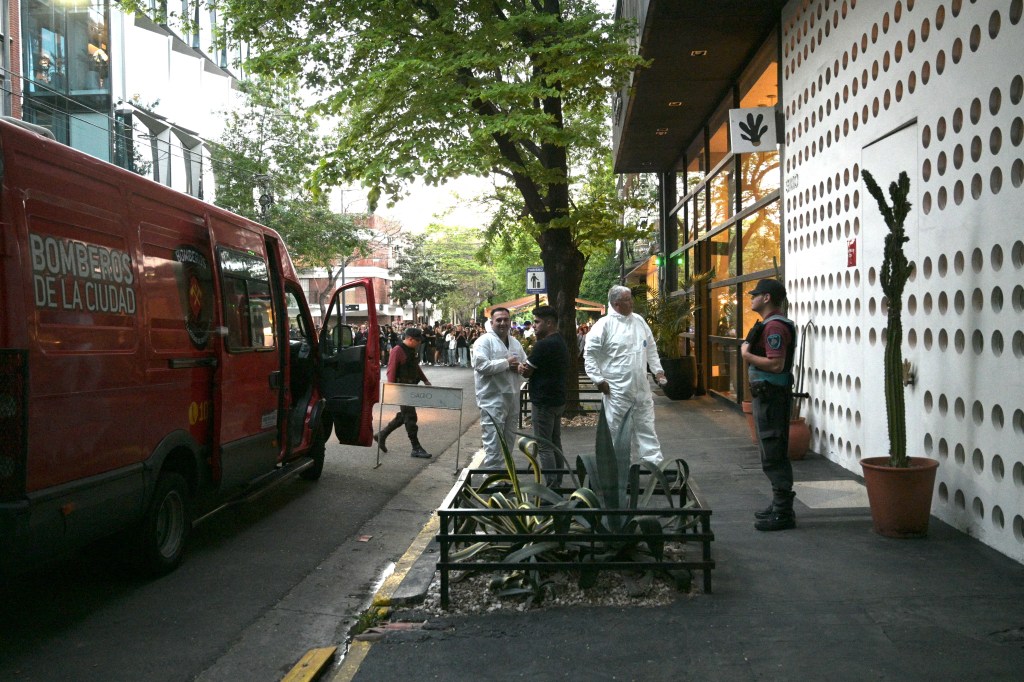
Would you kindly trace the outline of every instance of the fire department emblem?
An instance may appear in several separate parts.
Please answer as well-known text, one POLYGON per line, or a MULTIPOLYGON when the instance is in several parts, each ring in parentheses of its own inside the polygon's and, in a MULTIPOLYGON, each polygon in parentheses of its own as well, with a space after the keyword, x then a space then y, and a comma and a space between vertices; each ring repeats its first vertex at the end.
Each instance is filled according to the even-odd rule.
POLYGON ((202 252, 192 246, 182 246, 175 250, 175 260, 182 265, 179 285, 182 296, 182 304, 185 320, 185 328, 193 345, 198 349, 204 349, 209 340, 212 326, 212 273, 208 259, 202 252))

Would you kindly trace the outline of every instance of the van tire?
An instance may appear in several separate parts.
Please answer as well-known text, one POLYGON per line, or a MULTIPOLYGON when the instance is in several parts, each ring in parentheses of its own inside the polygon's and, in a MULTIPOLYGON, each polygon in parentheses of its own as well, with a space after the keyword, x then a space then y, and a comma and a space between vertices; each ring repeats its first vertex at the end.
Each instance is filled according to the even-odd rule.
POLYGON ((323 419, 321 419, 317 432, 312 435, 312 444, 307 455, 315 462, 298 474, 303 480, 312 481, 316 481, 321 477, 325 460, 326 443, 330 433, 324 434, 323 419))
POLYGON ((140 571, 147 575, 155 577, 172 572, 181 562, 192 525, 192 503, 187 482, 181 474, 169 470, 159 476, 152 499, 135 537, 136 558, 140 571))

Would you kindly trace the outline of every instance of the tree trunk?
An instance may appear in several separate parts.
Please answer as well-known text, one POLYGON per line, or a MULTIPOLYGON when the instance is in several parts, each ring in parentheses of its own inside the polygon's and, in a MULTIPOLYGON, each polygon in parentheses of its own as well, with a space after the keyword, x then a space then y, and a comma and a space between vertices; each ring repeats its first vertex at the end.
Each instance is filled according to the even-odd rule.
POLYGON ((556 310, 559 316, 559 330, 570 349, 570 366, 567 374, 568 396, 566 415, 580 414, 578 375, 582 368, 576 345, 576 303, 587 259, 573 242, 570 229, 550 229, 542 232, 538 240, 545 272, 548 301, 556 310))

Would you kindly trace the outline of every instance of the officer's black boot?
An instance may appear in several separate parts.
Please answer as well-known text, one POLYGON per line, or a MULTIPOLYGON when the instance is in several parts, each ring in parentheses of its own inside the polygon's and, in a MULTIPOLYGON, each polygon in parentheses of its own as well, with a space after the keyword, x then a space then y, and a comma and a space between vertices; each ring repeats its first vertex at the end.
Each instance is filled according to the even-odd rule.
POLYGON ((430 458, 433 456, 425 450, 420 444, 417 438, 412 438, 412 449, 411 456, 415 458, 430 458))
POLYGON ((770 503, 766 508, 761 510, 755 511, 754 515, 755 519, 760 520, 766 519, 770 517, 774 510, 774 503, 770 503))
POLYGON ((793 509, 793 501, 795 497, 795 493, 791 491, 775 490, 770 514, 755 523, 755 528, 760 531, 774 531, 792 529, 796 524, 793 509))

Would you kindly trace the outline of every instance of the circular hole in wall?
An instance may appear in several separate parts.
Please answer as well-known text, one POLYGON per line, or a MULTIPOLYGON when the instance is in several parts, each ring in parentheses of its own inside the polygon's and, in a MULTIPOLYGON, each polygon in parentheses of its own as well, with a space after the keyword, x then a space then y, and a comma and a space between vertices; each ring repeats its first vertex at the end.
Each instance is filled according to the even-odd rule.
POLYGON ((1001 481, 1005 476, 1003 458, 998 454, 993 456, 990 469, 993 477, 996 481, 1001 481))
POLYGON ((980 449, 975 448, 972 454, 972 466, 977 474, 981 474, 984 470, 984 457, 980 449))

